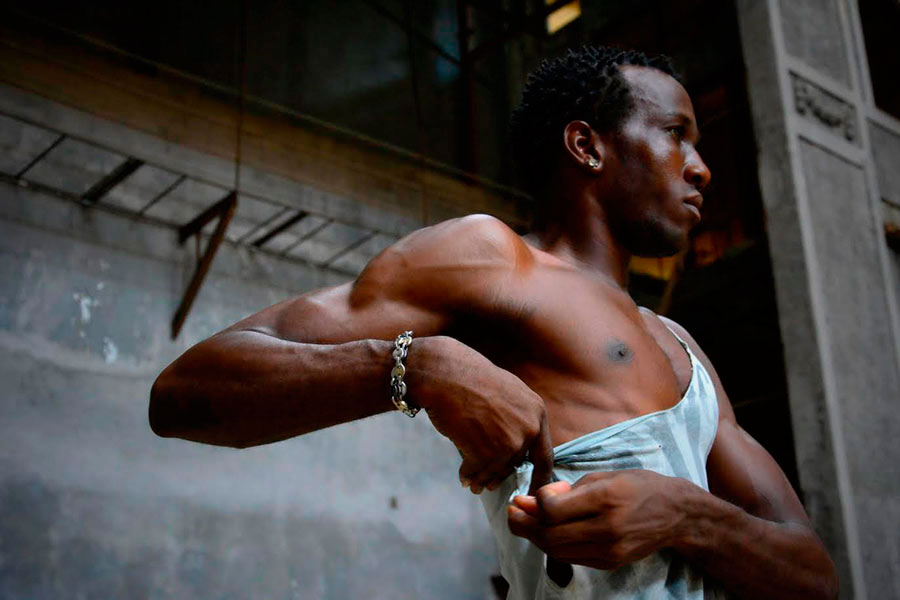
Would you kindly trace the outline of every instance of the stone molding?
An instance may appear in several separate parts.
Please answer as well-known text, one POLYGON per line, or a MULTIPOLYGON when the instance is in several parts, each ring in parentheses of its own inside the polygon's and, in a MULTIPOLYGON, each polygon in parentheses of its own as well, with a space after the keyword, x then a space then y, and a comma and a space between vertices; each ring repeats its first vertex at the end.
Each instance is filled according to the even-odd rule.
POLYGON ((796 112, 807 121, 814 123, 832 133, 858 146, 860 145, 860 139, 856 108, 853 104, 828 91, 809 80, 791 71, 790 75, 796 112))

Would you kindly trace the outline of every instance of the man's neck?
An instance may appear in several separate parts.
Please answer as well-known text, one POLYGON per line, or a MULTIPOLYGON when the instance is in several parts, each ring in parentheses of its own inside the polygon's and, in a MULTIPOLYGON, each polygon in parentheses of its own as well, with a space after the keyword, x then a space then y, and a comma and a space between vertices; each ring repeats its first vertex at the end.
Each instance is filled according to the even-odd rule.
POLYGON ((607 223, 593 215, 574 218, 563 224, 557 222, 549 223, 536 229, 529 237, 540 249, 581 270, 603 275, 612 279, 622 288, 626 288, 628 266, 631 255, 612 235, 607 223))

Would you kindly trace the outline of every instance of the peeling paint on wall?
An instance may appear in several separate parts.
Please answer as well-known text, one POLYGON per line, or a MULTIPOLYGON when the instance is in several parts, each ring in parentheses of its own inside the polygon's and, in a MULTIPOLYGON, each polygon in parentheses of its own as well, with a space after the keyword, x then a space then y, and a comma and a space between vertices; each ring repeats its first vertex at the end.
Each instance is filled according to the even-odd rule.
POLYGON ((80 319, 82 324, 88 324, 91 320, 91 307, 99 306, 100 302, 92 297, 77 292, 73 294, 73 299, 79 304, 80 312, 80 319))
POLYGON ((118 357, 118 349, 114 342, 108 337, 103 337, 103 353, 105 362, 108 364, 115 362, 118 357))

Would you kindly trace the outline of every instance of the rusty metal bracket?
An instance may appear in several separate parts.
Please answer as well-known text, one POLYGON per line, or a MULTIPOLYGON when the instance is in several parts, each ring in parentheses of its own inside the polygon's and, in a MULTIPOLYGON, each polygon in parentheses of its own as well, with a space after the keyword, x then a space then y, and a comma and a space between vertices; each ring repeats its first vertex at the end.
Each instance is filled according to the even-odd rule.
POLYGON ((120 183, 126 179, 145 163, 141 160, 131 157, 129 157, 114 170, 92 186, 89 190, 82 195, 81 199, 83 203, 88 205, 95 204, 101 200, 107 193, 120 183))
POLYGON ((204 226, 215 218, 219 219, 213 234, 205 250, 199 260, 190 282, 174 315, 171 325, 171 339, 176 339, 181 329, 218 249, 224 239, 225 233, 237 207, 237 194, 233 190, 224 198, 179 229, 179 243, 183 243, 193 235, 199 236, 204 226))
POLYGON ((260 248, 270 240, 291 227, 308 216, 309 216, 309 213, 305 211, 299 211, 298 213, 283 222, 266 233, 254 242, 253 243, 253 247, 260 248))

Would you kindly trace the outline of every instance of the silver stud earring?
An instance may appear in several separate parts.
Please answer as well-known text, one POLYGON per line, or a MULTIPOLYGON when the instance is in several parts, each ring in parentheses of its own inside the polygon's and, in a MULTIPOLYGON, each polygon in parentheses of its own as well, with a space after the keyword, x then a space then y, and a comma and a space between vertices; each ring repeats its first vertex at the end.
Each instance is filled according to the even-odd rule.
POLYGON ((592 156, 588 156, 587 161, 588 166, 594 169, 596 169, 600 167, 600 162, 596 158, 592 156))

